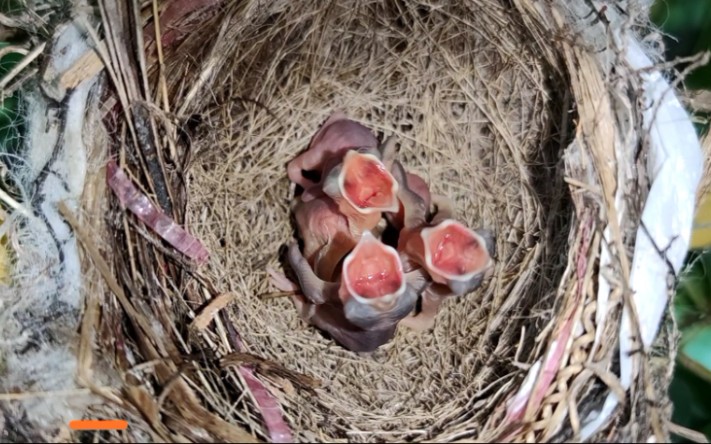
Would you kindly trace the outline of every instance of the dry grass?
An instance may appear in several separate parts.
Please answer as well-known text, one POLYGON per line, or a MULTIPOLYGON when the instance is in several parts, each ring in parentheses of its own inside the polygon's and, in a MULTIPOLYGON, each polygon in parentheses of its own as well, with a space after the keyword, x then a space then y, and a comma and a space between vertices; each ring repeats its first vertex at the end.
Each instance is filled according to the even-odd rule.
MULTIPOLYGON (((199 114, 204 120, 192 140, 186 215, 187 223, 213 254, 204 275, 221 291, 237 294, 229 317, 251 352, 323 382, 316 393, 282 385, 279 398, 300 439, 365 441, 431 438, 465 430, 477 431, 488 418, 489 408, 502 402, 503 387, 519 380, 517 362, 530 362, 534 335, 521 336, 523 326, 535 331, 550 319, 554 291, 564 262, 542 263, 550 245, 567 241, 566 231, 559 230, 555 239, 542 236, 549 222, 550 205, 560 205, 553 186, 558 184, 555 155, 543 159, 541 146, 551 143, 548 125, 561 114, 547 106, 544 73, 517 26, 500 27, 509 12, 497 4, 432 8, 414 1, 385 5, 379 2, 302 2, 288 6, 276 2, 246 18, 244 9, 227 9, 215 24, 229 30, 201 60, 185 61, 187 53, 194 57, 205 42, 201 36, 190 37, 166 62, 167 83, 173 108, 180 104, 185 115, 199 114), (278 251, 293 235, 288 208, 291 193, 284 164, 304 148, 320 124, 337 108, 384 136, 396 134, 405 165, 425 178, 435 191, 453 198, 460 218, 470 225, 493 228, 498 236, 495 276, 473 295, 446 302, 433 331, 418 335, 401 329, 395 340, 370 356, 358 356, 344 350, 300 321, 289 299, 261 299, 260 295, 274 291, 267 283, 266 266, 280 267, 278 251), (191 90, 199 78, 207 78, 201 89, 191 90)), ((228 412, 227 400, 216 394, 208 401, 221 411, 228 412)))
MULTIPOLYGON (((107 212, 111 255, 91 247, 99 240, 83 239, 111 292, 101 303, 99 319, 95 300, 89 300, 82 344, 84 377, 91 381, 90 365, 108 365, 122 389, 100 393, 128 415, 133 425, 129 432, 101 435, 98 440, 241 441, 249 431, 264 440, 268 434, 235 366, 249 363, 281 404, 298 441, 453 441, 508 436, 509 429, 499 430, 508 399, 517 391, 529 367, 559 335, 570 334, 561 360, 563 367, 538 404, 531 403, 516 440, 567 439, 579 432, 581 416, 599 406, 604 394, 617 388, 614 376, 618 311, 612 311, 607 325, 596 325, 597 267, 601 236, 617 172, 605 165, 616 136, 613 115, 601 125, 593 124, 600 114, 588 103, 605 93, 603 79, 575 69, 578 63, 597 73, 590 54, 552 45, 532 2, 484 0, 431 5, 424 1, 232 1, 204 15, 195 31, 176 46, 136 56, 128 41, 145 23, 131 26, 135 6, 104 0, 100 2, 106 33, 105 61, 117 104, 105 118, 112 140, 110 153, 153 200, 207 245, 211 262, 199 270, 165 247, 158 238, 112 202, 107 212), (417 334, 402 329, 394 340, 370 356, 346 351, 301 321, 288 298, 270 298, 266 267, 281 268, 280 251, 293 235, 288 208, 292 194, 284 164, 305 148, 320 124, 337 108, 371 128, 381 137, 397 135, 403 163, 456 203, 457 216, 469 225, 494 229, 497 241, 494 274, 477 292, 444 303, 433 331, 417 334), (574 104, 587 125, 580 125, 593 153, 577 147, 566 150, 583 158, 562 157, 576 132, 570 111, 574 104), (106 353, 102 357, 87 350, 93 329, 106 353), (592 346, 599 328, 603 341, 592 346), (571 332, 577 320, 581 331, 571 332)), ((634 221, 628 221, 612 234, 623 252, 634 221)), ((624 294, 612 292, 611 305, 622 304, 624 294)), ((160 5, 148 1, 143 16, 160 5)), ((181 24, 161 24, 161 31, 181 24)))

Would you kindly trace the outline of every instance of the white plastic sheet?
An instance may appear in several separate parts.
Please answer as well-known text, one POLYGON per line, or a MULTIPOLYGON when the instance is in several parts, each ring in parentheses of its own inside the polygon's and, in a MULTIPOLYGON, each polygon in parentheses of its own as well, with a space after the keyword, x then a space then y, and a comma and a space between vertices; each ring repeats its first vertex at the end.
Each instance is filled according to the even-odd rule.
MULTIPOLYGON (((632 301, 639 317, 639 325, 643 346, 648 349, 656 336, 669 299, 668 277, 670 272, 678 273, 687 254, 695 209, 695 197, 702 172, 703 160, 699 140, 687 113, 676 96, 670 83, 666 81, 658 70, 651 69, 652 62, 635 38, 628 35, 623 38, 626 60, 634 70, 639 70, 643 81, 644 97, 643 126, 649 137, 648 171, 651 187, 643 212, 642 219, 644 227, 638 228, 630 278, 630 285, 633 291, 632 301)), ((623 388, 628 389, 637 373, 631 355, 635 331, 631 322, 629 307, 624 308, 620 328, 620 380, 623 388)), ((586 440, 603 427, 620 401, 612 391, 608 396, 600 412, 594 412, 586 419, 580 438, 586 440)))

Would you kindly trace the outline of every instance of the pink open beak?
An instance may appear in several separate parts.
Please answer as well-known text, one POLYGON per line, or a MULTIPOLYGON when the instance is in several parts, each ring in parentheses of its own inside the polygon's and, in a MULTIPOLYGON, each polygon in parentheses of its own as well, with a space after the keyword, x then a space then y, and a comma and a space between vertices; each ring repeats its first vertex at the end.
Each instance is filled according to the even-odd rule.
POLYGON ((405 293, 407 288, 407 283, 400 257, 395 249, 386 245, 373 236, 373 234, 367 229, 362 235, 357 245, 345 259, 343 264, 342 279, 342 298, 350 296, 362 304, 389 303, 405 293))
POLYGON ((335 174, 330 176, 323 190, 337 202, 340 210, 349 220, 351 230, 357 237, 366 230, 372 230, 380 221, 383 212, 396 212, 399 208, 398 192, 399 185, 380 159, 373 154, 353 150, 346 153, 341 166, 333 170, 335 174))
POLYGON ((419 229, 403 239, 405 252, 427 269, 433 281, 448 286, 454 294, 462 294, 472 289, 481 278, 482 273, 491 266, 493 262, 484 238, 461 223, 453 219, 446 219, 436 225, 419 229))

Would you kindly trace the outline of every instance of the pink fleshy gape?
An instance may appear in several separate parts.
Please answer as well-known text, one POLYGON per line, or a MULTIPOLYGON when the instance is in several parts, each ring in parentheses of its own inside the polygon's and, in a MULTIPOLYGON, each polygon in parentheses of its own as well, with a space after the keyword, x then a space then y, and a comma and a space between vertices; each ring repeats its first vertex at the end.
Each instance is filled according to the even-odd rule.
POLYGON ((394 191, 395 180, 385 168, 383 164, 369 157, 358 155, 352 155, 347 158, 343 172, 343 186, 345 195, 353 205, 361 209, 370 208, 384 208, 391 207, 396 198, 394 191))
POLYGON ((465 275, 477 271, 486 265, 489 256, 485 248, 471 231, 459 224, 448 224, 435 228, 430 232, 426 242, 426 247, 431 257, 432 265, 440 271, 449 275, 465 275))
POLYGON ((392 254, 380 242, 362 244, 352 253, 347 267, 344 271, 352 289, 361 297, 372 299, 394 294, 401 288, 404 278, 401 264, 397 256, 392 254))

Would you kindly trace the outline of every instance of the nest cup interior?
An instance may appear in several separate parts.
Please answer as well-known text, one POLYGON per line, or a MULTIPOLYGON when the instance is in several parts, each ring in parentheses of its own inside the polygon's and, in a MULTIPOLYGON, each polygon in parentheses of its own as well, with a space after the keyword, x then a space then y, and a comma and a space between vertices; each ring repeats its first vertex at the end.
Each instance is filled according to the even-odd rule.
MULTIPOLYGON (((557 138, 561 116, 555 90, 546 87, 546 64, 534 51, 523 26, 507 10, 506 2, 449 2, 435 8, 419 1, 249 2, 235 9, 224 10, 201 25, 166 57, 166 74, 174 104, 187 99, 186 112, 204 118, 192 138, 187 215, 191 231, 205 243, 212 256, 204 272, 220 290, 238 295, 227 309, 249 352, 320 380, 322 386, 313 393, 277 379, 270 382, 299 441, 313 440, 388 441, 474 437, 502 416, 505 398, 520 386, 524 372, 517 363, 530 363, 541 352, 534 338, 550 319, 567 246, 567 210, 559 158, 561 143, 557 138), (486 227, 495 233, 496 251, 492 273, 477 291, 444 301, 433 329, 419 334, 401 327, 394 339, 370 355, 351 353, 300 319, 289 297, 265 299, 259 296, 276 290, 268 282, 267 266, 284 271, 283 249, 295 236, 289 208, 294 193, 286 174, 286 163, 306 148, 312 136, 333 111, 337 110, 372 129, 380 140, 394 133, 399 143, 399 157, 406 169, 423 177, 434 193, 448 196, 455 203, 455 217, 471 228, 486 227), (188 98, 191 85, 209 62, 216 65, 203 95, 188 98), (205 49, 205 28, 218 34, 215 48, 205 49)), ((260 425, 259 414, 235 413, 242 420, 260 425)))

